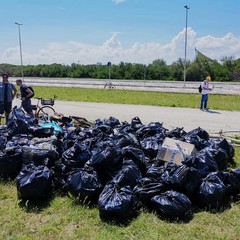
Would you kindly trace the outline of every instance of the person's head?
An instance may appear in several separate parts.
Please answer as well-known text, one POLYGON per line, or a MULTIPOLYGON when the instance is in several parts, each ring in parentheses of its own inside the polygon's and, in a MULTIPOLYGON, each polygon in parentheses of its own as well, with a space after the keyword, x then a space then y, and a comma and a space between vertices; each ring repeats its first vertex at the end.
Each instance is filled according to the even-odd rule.
POLYGON ((209 76, 207 76, 206 79, 206 81, 210 82, 211 81, 211 77, 209 76))
POLYGON ((8 82, 8 74, 6 73, 4 73, 3 72, 2 77, 3 82, 8 82))
POLYGON ((21 87, 22 85, 22 80, 21 79, 17 79, 16 82, 17 85, 21 87))

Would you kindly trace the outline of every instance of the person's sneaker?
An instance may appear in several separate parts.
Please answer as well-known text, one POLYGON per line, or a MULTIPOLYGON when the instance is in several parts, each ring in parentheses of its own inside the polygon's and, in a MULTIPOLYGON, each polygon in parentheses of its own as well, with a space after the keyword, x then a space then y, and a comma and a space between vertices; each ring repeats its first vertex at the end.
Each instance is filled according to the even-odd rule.
POLYGON ((203 110, 208 111, 209 111, 209 108, 206 108, 203 110))
POLYGON ((200 108, 201 111, 204 111, 204 109, 200 108))

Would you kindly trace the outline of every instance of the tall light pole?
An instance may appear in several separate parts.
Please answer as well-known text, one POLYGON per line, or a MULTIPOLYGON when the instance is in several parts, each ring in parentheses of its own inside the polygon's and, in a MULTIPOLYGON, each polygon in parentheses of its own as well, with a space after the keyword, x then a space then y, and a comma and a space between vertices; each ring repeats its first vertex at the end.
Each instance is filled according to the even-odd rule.
POLYGON ((22 81, 24 77, 23 71, 23 67, 22 52, 21 39, 21 35, 20 26, 22 25, 24 25, 16 22, 15 23, 18 27, 19 39, 20 53, 21 65, 22 77, 22 81))
POLYGON ((185 34, 185 55, 184 70, 184 85, 185 87, 186 75, 186 64, 187 50, 187 30, 188 16, 188 10, 191 8, 186 5, 184 7, 186 10, 186 19, 185 34))

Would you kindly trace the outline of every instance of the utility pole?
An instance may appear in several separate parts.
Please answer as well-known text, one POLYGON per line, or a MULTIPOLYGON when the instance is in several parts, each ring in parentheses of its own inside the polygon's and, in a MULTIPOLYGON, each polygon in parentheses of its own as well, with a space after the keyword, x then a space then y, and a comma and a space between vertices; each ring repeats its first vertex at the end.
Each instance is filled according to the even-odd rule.
POLYGON ((186 5, 184 7, 186 10, 186 19, 185 34, 185 56, 184 60, 185 58, 184 62, 185 60, 184 65, 184 85, 185 87, 186 75, 186 62, 187 58, 186 60, 187 56, 187 31, 188 15, 188 10, 191 8, 186 5))
POLYGON ((21 65, 22 79, 23 80, 24 79, 23 68, 22 52, 21 39, 21 34, 20 27, 24 24, 22 24, 15 22, 15 23, 18 27, 19 39, 20 53, 21 65))

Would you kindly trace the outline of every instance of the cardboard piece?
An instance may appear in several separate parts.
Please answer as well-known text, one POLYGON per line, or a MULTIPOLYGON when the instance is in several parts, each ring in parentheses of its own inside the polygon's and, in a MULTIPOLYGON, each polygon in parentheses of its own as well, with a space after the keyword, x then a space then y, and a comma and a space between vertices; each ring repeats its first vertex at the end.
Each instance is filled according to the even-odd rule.
POLYGON ((195 157, 196 155, 196 149, 194 145, 192 144, 170 138, 165 138, 163 143, 160 149, 158 154, 158 158, 164 161, 169 162, 173 162, 177 164, 178 165, 182 165, 182 161, 184 161, 187 156, 190 156, 195 157))

